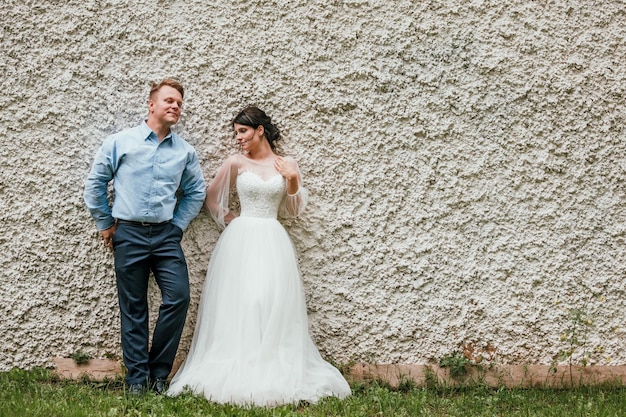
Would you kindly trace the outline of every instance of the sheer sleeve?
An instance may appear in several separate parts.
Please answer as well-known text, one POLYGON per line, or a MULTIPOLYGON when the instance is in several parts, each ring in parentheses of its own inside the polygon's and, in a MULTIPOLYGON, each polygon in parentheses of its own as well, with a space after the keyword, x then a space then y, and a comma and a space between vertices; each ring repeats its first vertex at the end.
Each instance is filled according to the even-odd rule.
POLYGON ((225 161, 218 171, 215 177, 206 189, 206 197, 203 208, 207 210, 221 229, 224 229, 233 216, 230 212, 229 207, 229 199, 230 191, 236 180, 238 169, 238 165, 236 155, 233 155, 225 160, 225 161))
POLYGON ((303 185, 301 173, 298 167, 296 162, 292 159, 298 169, 298 191, 294 194, 286 194, 282 206, 282 211, 287 214, 291 216, 295 217, 301 214, 304 210, 307 204, 308 200, 308 191, 303 185))

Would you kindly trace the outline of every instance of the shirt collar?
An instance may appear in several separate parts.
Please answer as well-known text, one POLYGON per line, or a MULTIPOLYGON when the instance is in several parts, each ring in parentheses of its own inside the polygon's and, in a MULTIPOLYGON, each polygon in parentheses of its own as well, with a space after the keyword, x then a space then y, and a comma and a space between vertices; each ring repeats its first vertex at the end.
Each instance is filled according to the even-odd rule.
MULTIPOLYGON (((153 132, 147 124, 145 119, 140 126, 141 132, 142 132, 142 136, 144 140, 148 140, 152 137, 156 138, 156 133, 153 132)), ((170 128, 170 131, 166 137, 162 140, 164 141, 168 139, 173 139, 174 134, 170 128)))

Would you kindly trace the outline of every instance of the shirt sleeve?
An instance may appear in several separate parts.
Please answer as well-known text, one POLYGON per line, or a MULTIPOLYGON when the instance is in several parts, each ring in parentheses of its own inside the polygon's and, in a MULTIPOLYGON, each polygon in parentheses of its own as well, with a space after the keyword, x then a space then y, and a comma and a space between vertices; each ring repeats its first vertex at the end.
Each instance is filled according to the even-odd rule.
POLYGON ((97 229, 100 231, 105 230, 113 226, 115 221, 111 214, 111 208, 107 196, 107 188, 109 183, 113 178, 115 171, 114 141, 108 137, 97 152, 90 172, 85 182, 84 192, 83 197, 86 205, 95 221, 97 229))
POLYGON ((181 193, 176 211, 173 216, 172 223, 184 230, 186 229, 189 224, 198 214, 202 207, 205 197, 205 184, 203 174, 201 169, 196 151, 192 149, 189 154, 187 162, 181 180, 180 189, 181 193))
POLYGON ((238 171, 237 154, 227 158, 220 168, 212 182, 207 188, 206 193, 206 199, 204 203, 204 207, 211 215, 214 220, 222 230, 226 227, 226 217, 229 212, 229 199, 230 191, 236 179, 238 171))
MULTIPOLYGON (((303 186, 302 175, 298 167, 298 189, 296 193, 292 195, 288 194, 285 197, 283 202, 282 209, 283 213, 285 212, 289 215, 295 217, 301 214, 304 210, 308 202, 308 190, 303 186)), ((297 168, 297 163, 293 161, 296 165, 297 168)))

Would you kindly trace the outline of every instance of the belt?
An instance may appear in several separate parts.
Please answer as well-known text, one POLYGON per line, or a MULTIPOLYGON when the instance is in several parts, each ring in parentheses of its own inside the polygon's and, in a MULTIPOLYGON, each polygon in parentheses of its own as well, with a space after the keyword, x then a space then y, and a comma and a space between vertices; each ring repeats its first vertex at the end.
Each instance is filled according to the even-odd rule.
POLYGON ((117 223, 122 224, 127 224, 137 226, 147 227, 150 226, 155 226, 164 225, 170 223, 170 220, 165 221, 161 222, 146 222, 132 221, 120 219, 117 219, 117 223))

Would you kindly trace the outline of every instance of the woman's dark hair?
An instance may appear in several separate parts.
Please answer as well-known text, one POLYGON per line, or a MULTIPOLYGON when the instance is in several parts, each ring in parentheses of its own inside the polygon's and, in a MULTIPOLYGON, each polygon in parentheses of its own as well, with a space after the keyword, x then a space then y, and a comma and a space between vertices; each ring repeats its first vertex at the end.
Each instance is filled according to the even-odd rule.
POLYGON ((270 117, 262 110, 255 106, 247 106, 237 114, 232 123, 233 125, 236 123, 242 125, 253 127, 254 129, 262 125, 264 128, 264 136, 268 141, 272 150, 276 150, 275 142, 281 138, 280 131, 272 122, 270 117))

